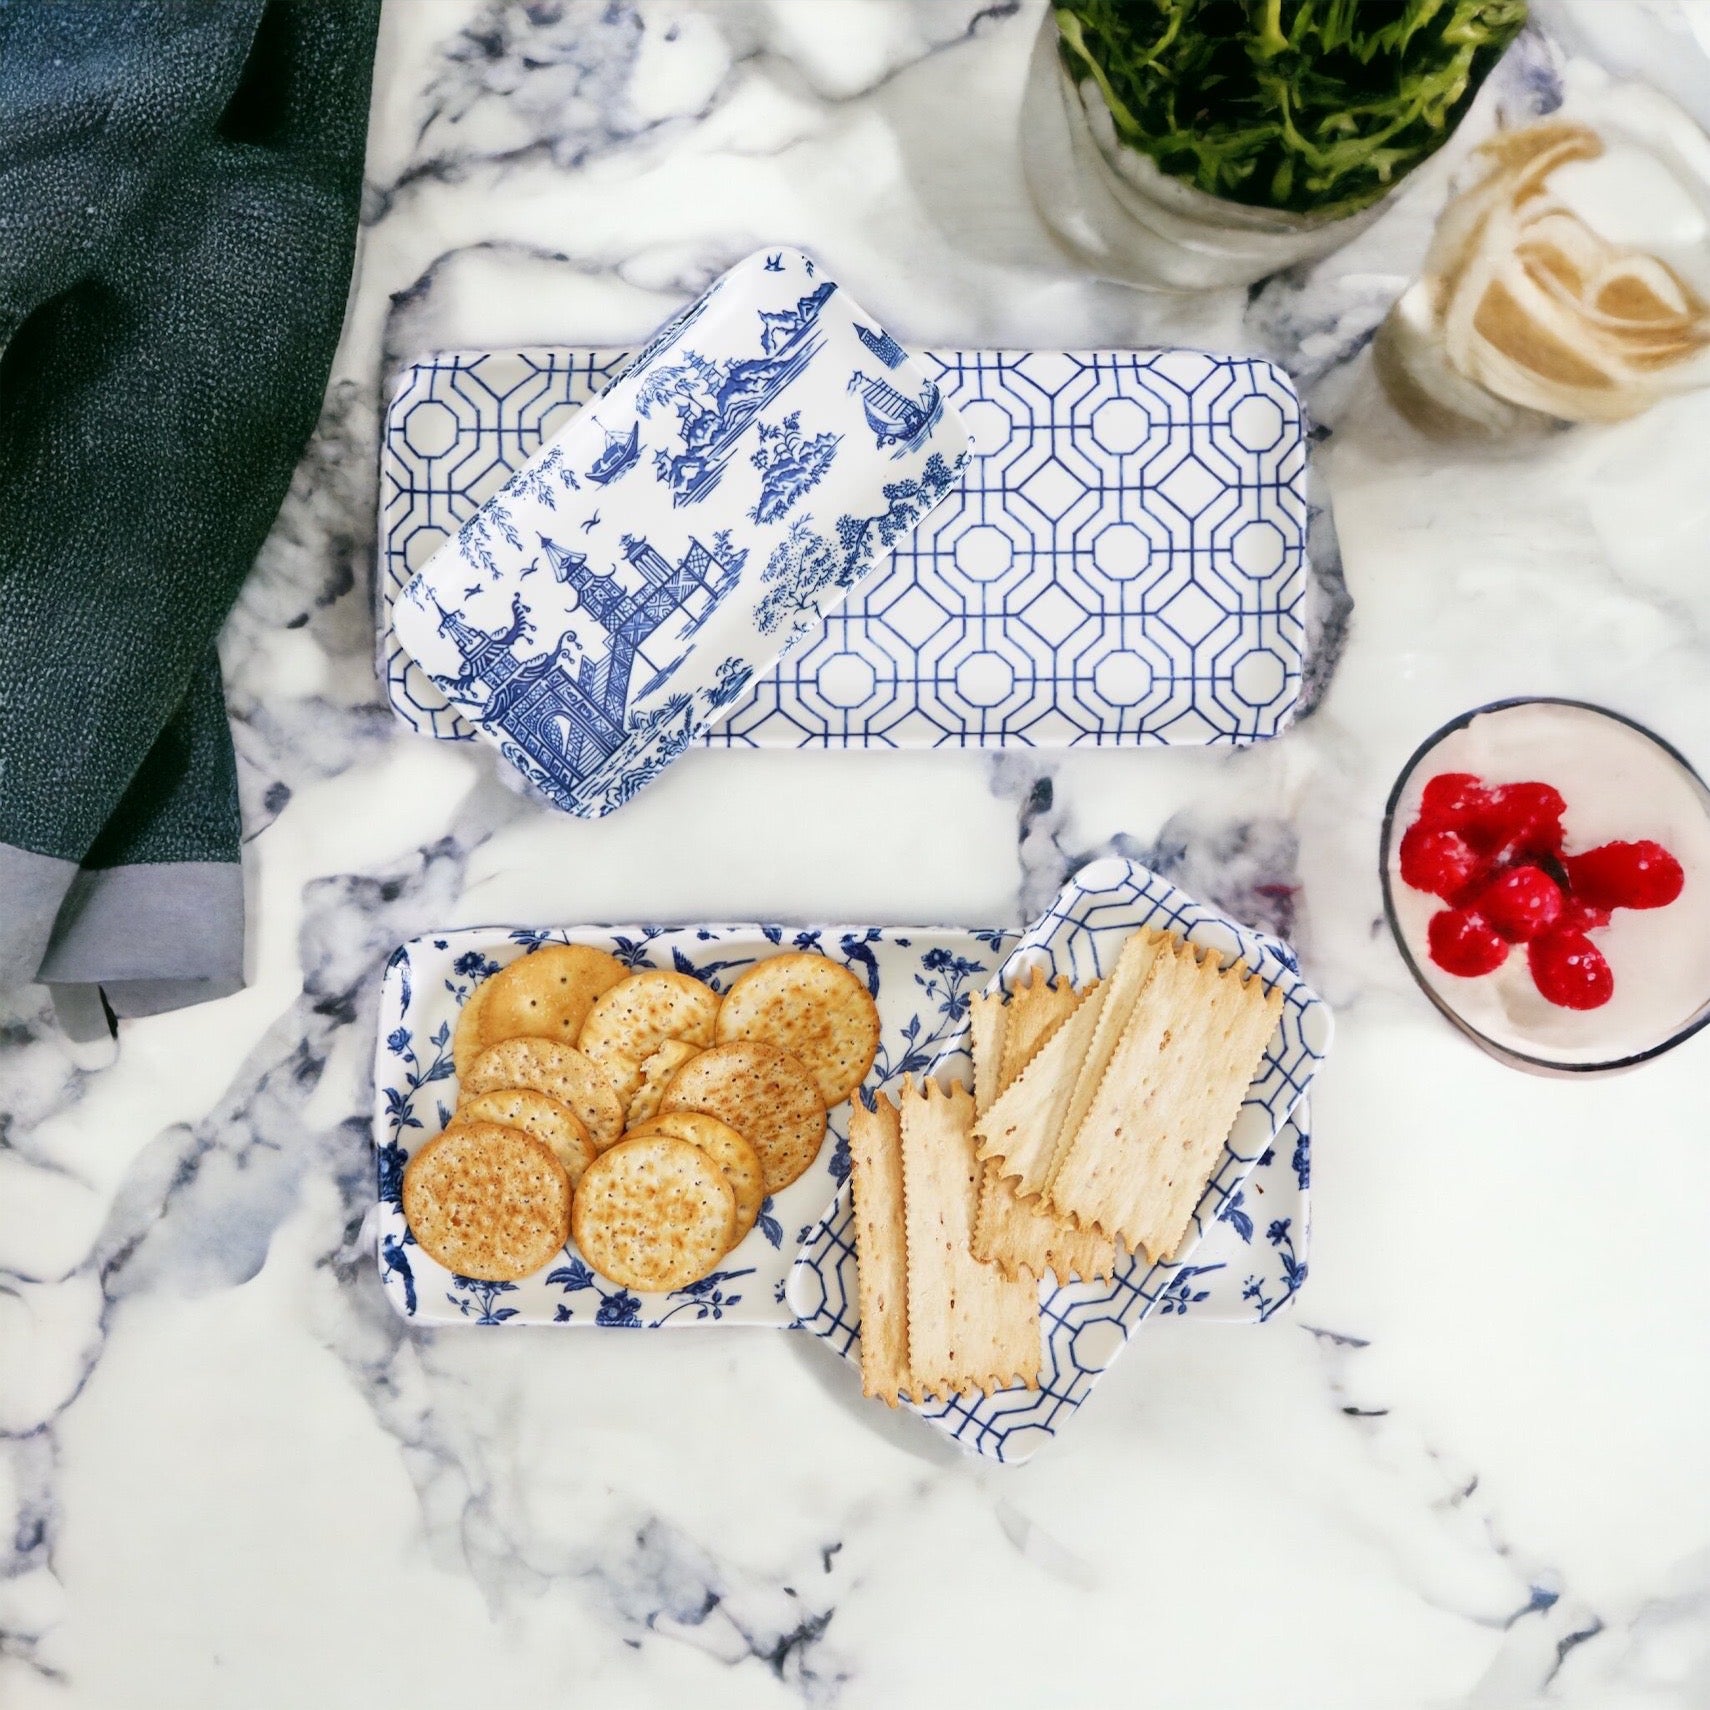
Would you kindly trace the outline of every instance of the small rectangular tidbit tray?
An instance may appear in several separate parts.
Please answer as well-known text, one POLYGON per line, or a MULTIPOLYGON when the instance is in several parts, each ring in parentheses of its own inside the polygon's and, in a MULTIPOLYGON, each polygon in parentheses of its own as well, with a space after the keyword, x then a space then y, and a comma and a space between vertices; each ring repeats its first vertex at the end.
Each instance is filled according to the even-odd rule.
MULTIPOLYGON (((1238 956, 1283 1000, 1281 1019, 1194 1215, 1191 1229, 1171 1262, 1126 1257, 1109 1282, 1040 1283, 1045 1355, 1037 1389, 1016 1387, 918 1406, 903 1403, 970 1452, 1010 1464, 1030 1459, 1066 1424, 1150 1313, 1194 1312, 1216 1299, 1215 1315, 1264 1321, 1293 1298, 1306 1274, 1307 1091, 1330 1045, 1330 1011, 1302 980, 1290 948, 1192 899, 1138 863, 1106 858, 1073 875, 1049 910, 1013 943, 993 983, 1007 989, 1035 966, 1082 987, 1108 974, 1124 941, 1142 925, 1174 933, 1231 961, 1238 956)), ((800 1320, 852 1364, 859 1361, 859 1303, 852 1197, 845 1180, 827 1213, 803 1243, 789 1280, 787 1296, 800 1320)), ((935 1056, 929 1073, 971 1081, 965 1018, 935 1056)))
MULTIPOLYGON (((911 539, 777 669, 753 682, 722 721, 695 739, 714 746, 831 747, 1247 745, 1286 729, 1300 692, 1304 630, 1307 452, 1300 405, 1288 376, 1265 360, 1182 351, 934 351, 923 352, 920 364, 968 426, 975 454, 963 480, 911 539)), ((376 664, 398 717, 421 734, 466 741, 474 732, 396 641, 391 605, 414 575, 569 417, 623 371, 629 353, 612 348, 440 354, 403 370, 386 418, 382 447, 376 664)))

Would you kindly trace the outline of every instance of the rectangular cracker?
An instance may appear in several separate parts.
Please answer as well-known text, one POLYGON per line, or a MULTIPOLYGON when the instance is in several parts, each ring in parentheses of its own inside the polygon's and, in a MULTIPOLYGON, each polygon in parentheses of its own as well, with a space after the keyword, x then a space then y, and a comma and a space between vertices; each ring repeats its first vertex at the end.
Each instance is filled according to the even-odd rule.
MULTIPOLYGON (((1011 1085, 1039 1049, 1078 1006, 1079 996, 1067 979, 1047 980, 1042 969, 1034 968, 1029 977, 1016 985, 1010 994, 994 1097, 1011 1085)), ((979 1104, 976 1084, 976 1102, 979 1115, 989 1106, 979 1104)))
MULTIPOLYGON (((1116 1243, 1091 1231, 1082 1231, 1055 1215, 1038 1200, 1023 1200, 1013 1180, 1005 1178, 997 1162, 984 1162, 972 1246, 975 1258, 998 1265, 1008 1277, 1053 1275, 1058 1282, 1107 1279, 1113 1274, 1117 1256, 1116 1243)), ((1000 1094, 1017 1079, 1028 1062, 1075 1009, 1080 999, 1065 979, 1047 983, 1037 969, 1030 980, 1017 986, 1011 996, 998 1089, 1000 1094)))
POLYGON ((973 1064, 974 1103, 977 1113, 983 1113, 995 1099, 1000 1088, 1000 1068, 1007 1029, 1007 1011, 1002 992, 996 991, 973 996, 970 1007, 970 1048, 973 1064))
POLYGON ((1076 1008, 1036 1054, 1013 1083, 976 1122, 974 1134, 980 1159, 999 1161, 1004 1176, 1016 1179, 1022 1197, 1037 1196, 1044 1186, 1056 1136, 1074 1088, 1076 1074, 1098 1023, 1108 985, 1099 981, 1081 995, 1076 1008))
POLYGON ((1044 1182, 1053 1179, 1102 1082, 1118 1042, 1161 957, 1179 942, 1169 934, 1143 927, 1124 940, 1107 981, 1109 994, 1099 1018, 1099 1025, 1088 1046, 1043 1171, 1044 1182))
POLYGON ((974 1100, 964 1087, 947 1093, 929 1081, 916 1089, 905 1083, 899 1105, 907 1250, 909 1392, 916 1398, 991 1391, 1020 1384, 1036 1388, 1042 1359, 1042 1336, 1036 1284, 1006 1278, 998 1268, 974 1259, 970 1246, 979 1174, 973 1146, 974 1100))
POLYGON ((1159 1260, 1175 1255, 1281 1015, 1281 991, 1270 991, 1241 964, 1222 972, 1214 954, 1202 959, 1183 942, 1161 957, 1111 1057, 1108 1070, 1045 1192, 1052 1207, 1159 1260))
POLYGON ((908 1382, 906 1242, 900 1124, 897 1109, 883 1097, 870 1112, 858 1095, 851 1105, 849 1134, 860 1313, 860 1353, 863 1393, 895 1407, 908 1382))

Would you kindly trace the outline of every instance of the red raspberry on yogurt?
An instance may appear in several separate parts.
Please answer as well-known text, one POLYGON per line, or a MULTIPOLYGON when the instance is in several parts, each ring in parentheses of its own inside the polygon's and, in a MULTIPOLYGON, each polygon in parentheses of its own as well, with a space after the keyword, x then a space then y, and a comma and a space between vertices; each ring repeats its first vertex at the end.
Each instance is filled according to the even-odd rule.
POLYGON ((1391 920, 1419 981, 1447 1013, 1495 1054, 1532 1066, 1604 1068, 1636 1060, 1683 1038, 1710 1015, 1710 788, 1665 744, 1619 716, 1572 702, 1533 699, 1487 708, 1446 727, 1412 762, 1393 796, 1385 882, 1391 920))
POLYGON ((1528 863, 1510 867, 1484 887, 1476 899, 1477 912, 1506 940, 1518 943, 1529 942, 1556 924, 1564 905, 1563 891, 1540 866, 1528 863))

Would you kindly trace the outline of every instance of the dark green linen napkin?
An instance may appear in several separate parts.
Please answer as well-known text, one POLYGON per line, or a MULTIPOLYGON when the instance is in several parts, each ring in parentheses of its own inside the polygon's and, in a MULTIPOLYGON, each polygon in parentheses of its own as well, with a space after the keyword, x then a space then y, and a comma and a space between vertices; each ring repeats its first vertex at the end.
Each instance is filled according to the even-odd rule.
POLYGON ((146 1014, 225 994, 243 983, 243 909, 236 769, 213 641, 275 517, 317 416, 344 314, 356 231, 378 0, 0 0, 0 992, 35 979, 81 988, 84 1010, 98 987, 115 1014, 146 1014))

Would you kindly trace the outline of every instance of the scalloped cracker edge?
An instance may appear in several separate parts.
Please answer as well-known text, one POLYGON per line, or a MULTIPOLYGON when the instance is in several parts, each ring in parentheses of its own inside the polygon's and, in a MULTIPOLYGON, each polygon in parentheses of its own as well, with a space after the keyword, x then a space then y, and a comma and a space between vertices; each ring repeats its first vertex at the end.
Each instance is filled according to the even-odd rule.
POLYGON ((996 1165, 985 1163, 972 1247, 975 1256, 998 1267, 1008 1277, 1042 1280, 1049 1274, 1057 1283, 1110 1281, 1119 1259, 1118 1243, 1091 1229, 1081 1229, 1070 1220, 1057 1215, 1039 1199, 1021 1199, 1015 1182, 998 1174, 996 1165))
MULTIPOLYGON (((1079 1005, 1080 996, 1066 978, 1046 980, 1041 969, 1035 967, 1027 978, 1013 988, 1009 998, 996 1073, 996 1090, 999 1094, 1016 1080, 1031 1059, 1079 1005)), ((976 1092, 978 1087, 978 1055, 976 1051, 976 1092)))
POLYGON ((999 1070, 1007 1029, 1007 1010, 1001 990, 979 993, 972 998, 970 1005, 970 1052, 972 1057, 974 1082, 973 1093, 976 1115, 984 1115, 1002 1089, 999 1070))
POLYGON ((905 1080, 899 1101, 906 1252, 909 1392, 917 1400, 1038 1385, 1043 1349, 1037 1287, 1030 1280, 1007 1278, 997 1267, 977 1260, 970 1249, 980 1176, 973 1143, 974 1100, 964 1087, 947 1092, 930 1082, 917 1088, 905 1080))

